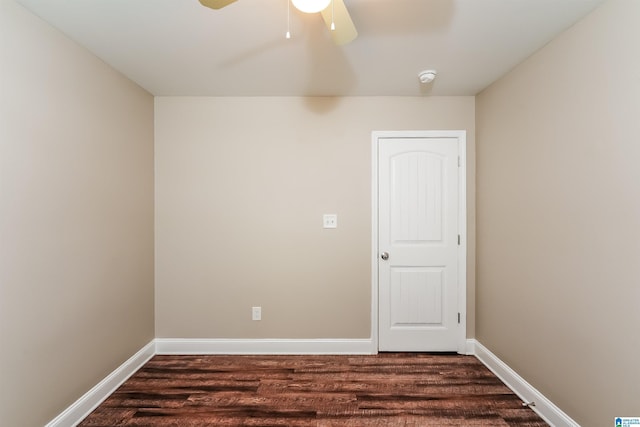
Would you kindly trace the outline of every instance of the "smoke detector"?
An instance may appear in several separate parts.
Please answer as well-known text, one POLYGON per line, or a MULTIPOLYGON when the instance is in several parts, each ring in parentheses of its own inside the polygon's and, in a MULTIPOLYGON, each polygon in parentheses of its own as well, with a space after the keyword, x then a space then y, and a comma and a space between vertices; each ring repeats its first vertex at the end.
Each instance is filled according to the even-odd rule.
POLYGON ((425 84, 427 83, 431 83, 435 78, 437 74, 437 70, 423 70, 425 71, 421 71, 418 75, 420 82, 425 84))

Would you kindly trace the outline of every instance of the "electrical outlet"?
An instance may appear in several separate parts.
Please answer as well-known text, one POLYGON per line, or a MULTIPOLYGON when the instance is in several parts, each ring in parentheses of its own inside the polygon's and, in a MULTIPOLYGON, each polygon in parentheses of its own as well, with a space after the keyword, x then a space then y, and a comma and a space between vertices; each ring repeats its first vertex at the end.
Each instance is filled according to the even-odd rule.
POLYGON ((323 217, 323 228, 337 228, 337 214, 324 214, 323 217))
POLYGON ((252 320, 257 321, 261 320, 261 307, 257 306, 259 307, 252 307, 252 320))

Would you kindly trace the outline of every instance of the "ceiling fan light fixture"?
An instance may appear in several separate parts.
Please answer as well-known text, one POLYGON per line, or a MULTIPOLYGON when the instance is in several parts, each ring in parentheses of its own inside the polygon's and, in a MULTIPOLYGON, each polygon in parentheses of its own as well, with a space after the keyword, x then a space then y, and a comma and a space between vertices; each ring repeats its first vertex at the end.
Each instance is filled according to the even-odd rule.
POLYGON ((294 6, 299 10, 305 13, 316 13, 320 12, 328 7, 332 0, 291 0, 294 6))

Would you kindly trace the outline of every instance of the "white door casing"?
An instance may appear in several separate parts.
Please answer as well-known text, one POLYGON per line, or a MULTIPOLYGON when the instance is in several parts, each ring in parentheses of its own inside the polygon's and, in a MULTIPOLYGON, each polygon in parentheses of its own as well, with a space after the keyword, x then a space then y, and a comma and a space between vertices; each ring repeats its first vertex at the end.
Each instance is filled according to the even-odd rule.
POLYGON ((380 351, 452 351, 465 352, 466 331, 466 246, 465 135, 464 131, 413 131, 409 132, 373 132, 373 182, 372 273, 373 281, 372 334, 380 351))

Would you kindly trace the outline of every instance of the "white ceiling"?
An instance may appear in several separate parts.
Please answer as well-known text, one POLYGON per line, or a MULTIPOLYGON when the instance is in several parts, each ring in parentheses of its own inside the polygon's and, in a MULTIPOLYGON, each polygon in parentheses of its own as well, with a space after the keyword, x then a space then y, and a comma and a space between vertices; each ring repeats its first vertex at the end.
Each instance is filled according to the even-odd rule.
POLYGON ((307 15, 291 9, 291 40, 284 39, 287 26, 287 0, 240 0, 218 11, 203 7, 197 0, 16 0, 155 95, 233 96, 357 95, 475 95, 600 4, 604 0, 344 0, 359 33, 356 41, 344 46, 334 46, 319 14, 307 15), (420 85, 417 75, 421 70, 435 68, 439 75, 433 84, 420 85))

